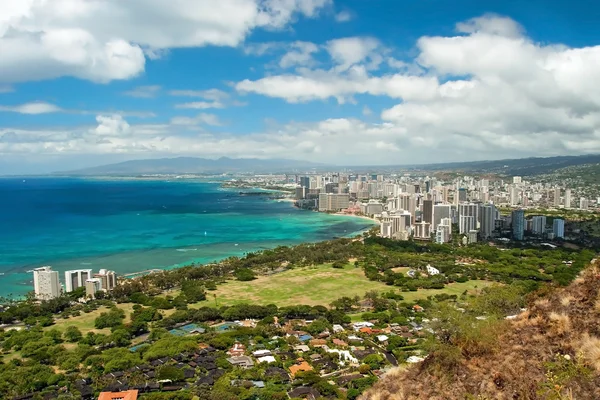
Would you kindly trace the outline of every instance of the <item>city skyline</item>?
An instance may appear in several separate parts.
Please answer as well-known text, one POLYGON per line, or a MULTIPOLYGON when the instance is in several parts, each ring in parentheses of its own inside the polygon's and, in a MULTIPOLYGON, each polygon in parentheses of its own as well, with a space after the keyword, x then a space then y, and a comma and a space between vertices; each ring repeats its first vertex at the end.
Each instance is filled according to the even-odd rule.
POLYGON ((125 160, 175 156, 289 158, 336 164, 389 165, 600 153, 600 106, 594 84, 600 81, 598 60, 600 37, 586 7, 554 2, 491 1, 484 4, 465 0, 433 7, 425 2, 379 1, 376 6, 355 0, 301 0, 284 2, 273 0, 225 0, 218 3, 186 0, 173 5, 157 2, 140 10, 137 4, 112 0, 99 3, 76 0, 63 12, 44 3, 9 0, 0 9, 0 42, 4 56, 0 64, 0 173, 37 173, 81 168, 125 160))

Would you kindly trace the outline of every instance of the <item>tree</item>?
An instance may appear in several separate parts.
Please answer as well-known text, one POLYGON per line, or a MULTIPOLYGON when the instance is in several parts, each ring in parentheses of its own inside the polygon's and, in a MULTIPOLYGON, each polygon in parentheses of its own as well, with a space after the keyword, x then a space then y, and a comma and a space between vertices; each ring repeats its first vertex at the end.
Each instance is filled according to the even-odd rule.
POLYGON ((115 327, 121 325, 122 321, 125 317, 124 311, 120 309, 115 308, 106 313, 101 313, 100 316, 95 319, 95 328, 100 329, 111 327, 115 327))
POLYGON ((236 270, 234 274, 236 278, 240 281, 250 281, 256 279, 256 277, 254 273, 251 269, 247 268, 238 268, 240 269, 236 270))
POLYGON ((79 341, 83 336, 81 332, 77 327, 73 326, 68 326, 65 330, 63 334, 64 339, 68 342, 70 343, 74 343, 79 341))
POLYGON ((157 369, 157 378, 161 380, 166 379, 170 380, 174 382, 180 381, 184 379, 184 374, 183 370, 171 365, 163 365, 157 369))

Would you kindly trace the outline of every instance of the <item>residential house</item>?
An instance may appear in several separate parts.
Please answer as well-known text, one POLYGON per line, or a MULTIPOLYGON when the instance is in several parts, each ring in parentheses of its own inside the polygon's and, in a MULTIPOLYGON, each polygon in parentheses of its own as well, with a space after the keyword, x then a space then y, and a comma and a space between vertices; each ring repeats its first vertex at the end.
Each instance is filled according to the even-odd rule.
POLYGON ((238 366, 245 369, 253 367, 254 363, 252 359, 248 356, 235 356, 228 358, 227 361, 234 366, 238 366))
POLYGON ((138 390, 127 390, 129 391, 113 392, 104 392, 100 393, 98 400, 137 400, 138 396, 138 390))
POLYGON ((340 333, 345 331, 345 330, 342 326, 338 324, 334 324, 333 327, 333 332, 336 333, 340 333))
POLYGON ((327 341, 323 339, 312 339, 314 340, 310 340, 309 344, 313 347, 323 347, 327 345, 327 341))
POLYGON ((243 344, 239 343, 235 343, 233 347, 229 350, 227 351, 227 355, 234 357, 242 356, 245 354, 246 348, 243 344))
POLYGON ((332 341, 334 345, 338 346, 339 347, 348 347, 348 345, 345 341, 335 338, 332 341))
POLYGON ((311 371, 314 369, 307 362, 300 358, 301 359, 298 359, 296 364, 289 367, 290 374, 293 380, 298 372, 302 372, 311 371))
POLYGON ((315 400, 321 397, 321 394, 315 389, 311 387, 305 387, 301 386, 296 388, 288 393, 289 398, 299 398, 309 400, 315 400))

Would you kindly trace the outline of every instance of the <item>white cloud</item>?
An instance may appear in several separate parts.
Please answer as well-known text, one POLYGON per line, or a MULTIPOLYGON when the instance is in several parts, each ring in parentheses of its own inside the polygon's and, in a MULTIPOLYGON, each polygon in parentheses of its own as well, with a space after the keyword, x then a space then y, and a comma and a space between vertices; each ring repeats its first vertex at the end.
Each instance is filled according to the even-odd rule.
POLYGON ((279 66, 284 69, 289 68, 295 66, 312 66, 315 64, 315 60, 313 59, 312 54, 319 51, 319 47, 313 43, 309 42, 304 42, 298 41, 291 44, 291 50, 289 51, 280 59, 279 66))
POLYGON ((367 117, 372 115, 373 113, 371 109, 366 105, 365 105, 362 110, 362 114, 367 117))
POLYGON ((600 152, 600 46, 572 48, 563 45, 539 44, 524 35, 524 30, 511 19, 486 15, 457 25, 458 35, 453 37, 422 37, 417 42, 418 53, 414 59, 406 62, 387 57, 387 63, 400 71, 392 74, 378 74, 369 69, 367 55, 379 50, 375 42, 362 42, 353 37, 329 47, 333 59, 341 66, 352 65, 347 71, 335 66, 329 70, 299 70, 297 74, 272 75, 254 81, 246 80, 237 83, 236 89, 244 93, 255 93, 283 99, 292 103, 334 98, 341 102, 348 101, 357 93, 401 99, 401 103, 382 112, 385 130, 394 138, 378 142, 388 143, 407 153, 412 161, 428 162, 480 158, 489 158, 600 152))
POLYGON ((210 89, 206 90, 173 90, 168 93, 172 96, 181 97, 197 97, 212 101, 221 101, 229 98, 229 94, 221 90, 217 89, 210 89))
POLYGON ((204 101, 200 101, 198 102, 191 102, 179 104, 175 105, 175 108, 180 109, 200 109, 222 108, 226 107, 220 102, 215 101, 209 102, 204 101))
POLYGON ((64 111, 59 107, 50 103, 42 102, 33 102, 15 106, 0 106, 0 111, 21 113, 22 114, 29 114, 33 115, 38 114, 42 114, 59 112, 64 111))
POLYGON ((346 11, 341 11, 335 15, 335 20, 338 22, 348 22, 352 20, 352 15, 350 12, 346 11))
POLYGON ((123 93, 124 95, 137 98, 155 98, 159 93, 162 87, 158 85, 150 85, 148 86, 140 86, 132 89, 123 93))
POLYGON ((337 63, 340 70, 345 70, 354 65, 360 63, 369 57, 374 67, 377 67, 382 60, 380 55, 376 50, 381 46, 377 39, 369 37, 349 37, 329 41, 326 45, 326 48, 335 63, 337 63))
POLYGON ((9 93, 10 93, 14 92, 14 88, 12 86, 8 85, 0 85, 0 94, 9 93))
POLYGON ((31 0, 3 0, 0 5, 0 46, 2 53, 0 60, 0 82, 13 82, 47 79, 63 76, 70 76, 102 83, 118 79, 131 79, 144 71, 145 57, 153 58, 160 57, 167 49, 184 47, 219 46, 238 46, 252 30, 259 28, 282 29, 298 16, 316 17, 320 9, 331 4, 330 0, 179 0, 172 2, 157 0, 106 0, 102 1, 74 0, 35 1, 31 0))
POLYGON ((173 125, 192 126, 203 124, 213 126, 221 126, 222 124, 218 117, 214 114, 202 113, 193 118, 189 117, 179 116, 172 118, 170 123, 173 125))

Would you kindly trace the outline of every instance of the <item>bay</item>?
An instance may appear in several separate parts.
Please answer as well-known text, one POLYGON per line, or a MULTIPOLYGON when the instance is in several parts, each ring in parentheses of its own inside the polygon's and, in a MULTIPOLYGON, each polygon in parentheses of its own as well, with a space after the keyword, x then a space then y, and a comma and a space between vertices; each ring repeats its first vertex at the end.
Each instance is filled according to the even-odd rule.
POLYGON ((156 268, 172 268, 196 262, 205 264, 231 256, 242 256, 247 252, 287 245, 326 240, 341 236, 351 236, 371 227, 373 223, 362 219, 297 210, 290 202, 272 200, 264 196, 239 196, 238 190, 222 189, 218 183, 184 180, 154 180, 132 179, 30 178, 0 178, 0 275, 0 295, 22 296, 33 288, 31 269, 44 265, 50 265, 57 271, 90 268, 96 271, 102 268, 112 269, 121 275, 156 268))

